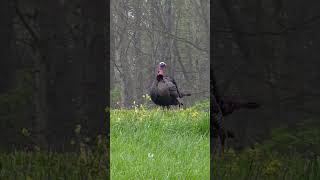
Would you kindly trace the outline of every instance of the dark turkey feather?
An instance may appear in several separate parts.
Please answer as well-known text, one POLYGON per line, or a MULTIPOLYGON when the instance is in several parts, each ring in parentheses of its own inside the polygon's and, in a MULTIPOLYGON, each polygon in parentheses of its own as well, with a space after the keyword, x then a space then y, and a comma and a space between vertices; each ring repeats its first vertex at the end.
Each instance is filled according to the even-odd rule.
POLYGON ((219 137, 222 148, 222 152, 223 151, 225 143, 226 138, 228 137, 232 138, 235 137, 233 133, 233 132, 230 131, 225 129, 224 124, 224 117, 231 114, 235 111, 242 109, 255 109, 261 106, 257 102, 252 102, 233 97, 222 97, 217 86, 216 80, 213 73, 212 82, 213 82, 212 86, 212 89, 213 93, 211 103, 212 103, 213 113, 212 123, 213 127, 213 136, 215 137, 219 137))
POLYGON ((168 76, 157 76, 157 78, 153 83, 150 93, 151 99, 154 103, 161 106, 168 107, 172 105, 183 105, 183 104, 180 99, 181 98, 185 96, 189 96, 192 94, 185 93, 181 93, 178 88, 177 84, 173 78, 168 76))

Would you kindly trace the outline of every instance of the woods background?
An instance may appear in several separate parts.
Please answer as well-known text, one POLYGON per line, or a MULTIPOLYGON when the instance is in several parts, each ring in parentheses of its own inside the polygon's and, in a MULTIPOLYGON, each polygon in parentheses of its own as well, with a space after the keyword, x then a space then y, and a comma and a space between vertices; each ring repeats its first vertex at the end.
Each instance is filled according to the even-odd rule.
POLYGON ((162 61, 168 64, 168 75, 174 77, 180 89, 192 93, 192 96, 184 99, 185 104, 190 105, 194 102, 209 98, 210 67, 209 56, 209 31, 210 21, 209 0, 165 0, 161 1, 155 0, 111 0, 111 34, 110 38, 111 46, 111 67, 110 71, 111 91, 111 106, 116 108, 123 107, 131 107, 134 101, 138 104, 144 103, 143 95, 149 94, 150 88, 156 76, 156 70, 158 63, 162 61))
POLYGON ((81 127, 81 135, 90 138, 92 143, 99 134, 103 135, 107 133, 107 116, 105 109, 109 100, 108 88, 108 81, 107 44, 109 42, 107 18, 108 5, 107 1, 99 0, 93 2, 86 0, 62 1, 52 1, 32 0, 28 1, 10 0, 1 1, 0 12, 0 60, 0 140, 1 150, 28 148, 32 149, 37 146, 41 149, 50 148, 60 150, 69 150, 73 148, 70 142, 77 139, 74 131, 76 127, 81 127))
POLYGON ((221 93, 228 96, 235 96, 261 103, 262 107, 253 111, 239 111, 225 120, 226 126, 236 132, 237 136, 235 144, 240 148, 260 141, 269 134, 272 129, 283 127, 291 128, 302 122, 309 120, 317 121, 319 117, 320 98, 319 87, 320 74, 319 70, 320 46, 319 1, 311 0, 306 1, 268 0, 220 0, 218 1, 211 1, 213 10, 211 20, 213 41, 212 45, 214 49, 212 54, 213 64, 212 68, 221 93))

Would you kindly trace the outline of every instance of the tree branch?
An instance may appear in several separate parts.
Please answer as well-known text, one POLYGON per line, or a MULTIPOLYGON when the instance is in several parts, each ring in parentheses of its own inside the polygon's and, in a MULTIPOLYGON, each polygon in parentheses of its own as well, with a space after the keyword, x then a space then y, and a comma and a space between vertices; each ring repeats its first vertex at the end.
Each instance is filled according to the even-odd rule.
POLYGON ((31 36, 34 42, 37 42, 35 43, 39 42, 39 38, 35 31, 33 29, 27 22, 25 18, 18 7, 18 3, 17 0, 15 0, 14 7, 17 14, 22 23, 25 27, 31 36))
POLYGON ((257 36, 260 34, 266 35, 269 36, 280 36, 289 32, 296 31, 302 29, 302 30, 304 29, 306 25, 313 23, 319 20, 320 20, 320 15, 319 15, 317 16, 316 16, 309 18, 303 22, 295 26, 290 27, 286 27, 283 25, 281 25, 285 27, 283 30, 276 32, 269 31, 265 31, 257 33, 253 32, 247 32, 231 29, 233 28, 218 28, 213 30, 214 32, 227 33, 238 33, 242 35, 249 36, 257 36))
POLYGON ((192 42, 185 39, 177 36, 168 32, 155 29, 153 29, 153 31, 159 32, 163 34, 166 34, 168 37, 178 41, 183 42, 190 45, 195 48, 208 54, 208 52, 209 54, 208 49, 205 49, 198 46, 192 42))

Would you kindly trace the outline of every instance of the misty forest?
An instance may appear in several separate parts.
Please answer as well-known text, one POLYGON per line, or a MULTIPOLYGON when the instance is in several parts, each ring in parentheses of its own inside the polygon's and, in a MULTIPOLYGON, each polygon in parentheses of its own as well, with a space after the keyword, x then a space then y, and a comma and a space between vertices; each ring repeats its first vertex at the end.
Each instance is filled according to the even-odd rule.
POLYGON ((169 0, 163 1, 144 0, 122 0, 120 1, 111 1, 110 39, 111 55, 110 60, 111 102, 111 106, 117 108, 121 107, 126 108, 131 107, 134 103, 139 104, 143 103, 143 96, 149 93, 152 84, 155 79, 157 67, 160 62, 165 62, 167 65, 167 74, 175 78, 179 88, 185 91, 192 93, 192 96, 186 100, 186 104, 191 105, 197 101, 204 100, 209 98, 209 72, 210 68, 209 53, 209 25, 210 27, 209 1, 188 0, 190 1, 178 0, 173 1, 169 0))
POLYGON ((69 179, 100 179, 108 176, 107 166, 108 158, 107 144, 108 125, 106 109, 109 98, 108 83, 107 42, 109 42, 107 17, 108 3, 103 0, 91 1, 85 0, 63 1, 51 1, 33 0, 29 1, 13 0, 6 0, 1 2, 0 11, 0 40, 0 152, 0 179, 69 179))

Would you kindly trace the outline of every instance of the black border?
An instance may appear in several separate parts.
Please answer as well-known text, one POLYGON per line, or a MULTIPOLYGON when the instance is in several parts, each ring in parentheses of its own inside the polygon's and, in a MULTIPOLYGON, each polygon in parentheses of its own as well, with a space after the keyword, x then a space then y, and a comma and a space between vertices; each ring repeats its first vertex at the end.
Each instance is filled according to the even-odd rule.
POLYGON ((106 72, 106 81, 107 79, 106 86, 106 101, 107 99, 106 106, 106 135, 107 153, 106 151, 107 156, 107 160, 106 164, 108 177, 109 180, 111 175, 110 172, 110 90, 111 92, 110 85, 110 21, 111 15, 110 6, 111 2, 110 1, 106 1, 106 11, 107 11, 105 16, 106 18, 106 53, 106 72))

